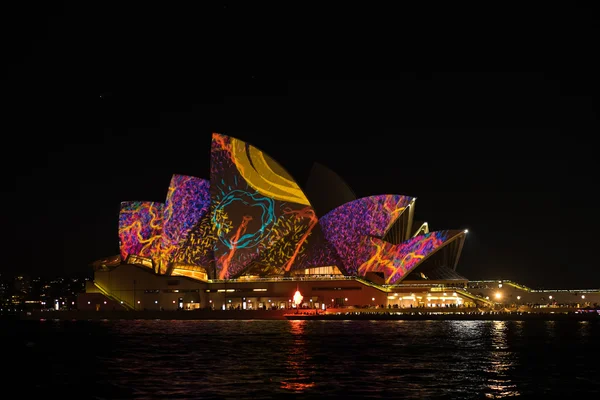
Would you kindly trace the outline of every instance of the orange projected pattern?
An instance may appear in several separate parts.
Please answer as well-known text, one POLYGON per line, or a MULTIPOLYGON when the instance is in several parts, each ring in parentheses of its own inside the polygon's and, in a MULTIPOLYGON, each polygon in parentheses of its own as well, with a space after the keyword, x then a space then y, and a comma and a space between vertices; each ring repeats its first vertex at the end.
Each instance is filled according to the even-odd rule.
POLYGON ((385 280, 386 284, 394 284, 399 282, 425 259, 464 231, 453 231, 443 230, 417 236, 397 245, 372 237, 363 237, 359 253, 359 257, 365 260, 360 266, 357 273, 364 276, 368 272, 384 272, 385 280))
POLYGON ((231 249, 228 254, 223 254, 220 261, 222 266, 221 270, 219 274, 219 279, 224 279, 229 276, 228 271, 229 266, 237 248, 237 245, 240 239, 245 233, 247 229, 248 223, 252 220, 252 216, 246 215, 242 217, 242 221, 235 234, 232 239, 232 245, 231 249))
POLYGON ((131 201, 133 202, 122 202, 119 218, 119 231, 121 258, 126 261, 127 255, 132 254, 153 259, 157 259, 160 251, 160 243, 162 228, 164 203, 131 201))

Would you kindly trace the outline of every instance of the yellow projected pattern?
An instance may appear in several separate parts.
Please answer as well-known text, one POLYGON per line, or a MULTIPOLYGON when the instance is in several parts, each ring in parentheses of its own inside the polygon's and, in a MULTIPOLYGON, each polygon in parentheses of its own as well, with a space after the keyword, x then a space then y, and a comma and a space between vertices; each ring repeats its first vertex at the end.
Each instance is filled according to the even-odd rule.
POLYGON ((249 146, 249 157, 246 148, 246 143, 231 137, 231 152, 232 158, 240 174, 251 187, 263 195, 274 199, 306 205, 310 205, 308 200, 298 185, 286 176, 282 176, 282 172, 277 173, 270 167, 274 164, 273 160, 269 163, 266 155, 256 148, 249 146))
POLYGON ((208 277, 206 272, 202 271, 189 270, 185 269, 174 268, 171 275, 176 276, 181 276, 188 277, 194 279, 203 281, 207 281, 208 277))

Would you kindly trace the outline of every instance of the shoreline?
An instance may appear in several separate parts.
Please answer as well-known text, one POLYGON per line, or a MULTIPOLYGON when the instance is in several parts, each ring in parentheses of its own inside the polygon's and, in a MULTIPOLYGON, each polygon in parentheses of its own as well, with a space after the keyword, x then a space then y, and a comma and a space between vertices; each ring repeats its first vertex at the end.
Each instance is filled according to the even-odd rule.
POLYGON ((296 313, 290 310, 226 310, 164 311, 91 311, 71 310, 69 311, 33 311, 16 314, 0 316, 1 319, 12 319, 26 321, 90 321, 125 320, 505 320, 509 321, 522 320, 535 320, 558 321, 564 320, 585 321, 600 321, 600 313, 594 312, 575 313, 572 309, 568 312, 562 311, 522 312, 518 311, 500 312, 490 311, 452 312, 406 311, 405 312, 338 310, 317 314, 313 311, 303 311, 296 313))
POLYGON ((471 314, 451 313, 406 313, 390 314, 376 313, 372 314, 366 313, 350 314, 291 315, 286 315, 286 319, 291 320, 335 320, 339 321, 352 320, 370 320, 374 321, 379 320, 453 320, 470 321, 474 320, 501 321, 526 321, 531 320, 554 321, 600 321, 600 315, 596 313, 583 313, 579 314, 573 313, 547 313, 475 313, 471 314))

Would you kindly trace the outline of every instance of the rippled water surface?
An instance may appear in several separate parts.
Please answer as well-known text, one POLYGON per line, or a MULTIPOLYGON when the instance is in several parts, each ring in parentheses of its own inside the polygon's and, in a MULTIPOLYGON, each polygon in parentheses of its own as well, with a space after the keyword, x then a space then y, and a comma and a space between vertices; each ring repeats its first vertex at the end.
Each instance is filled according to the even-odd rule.
POLYGON ((195 399, 344 398, 471 399, 519 396, 529 398, 600 398, 600 322, 507 321, 152 321, 133 321, 79 322, 0 322, 3 358, 3 391, 13 387, 20 398, 35 395, 82 399, 195 399))

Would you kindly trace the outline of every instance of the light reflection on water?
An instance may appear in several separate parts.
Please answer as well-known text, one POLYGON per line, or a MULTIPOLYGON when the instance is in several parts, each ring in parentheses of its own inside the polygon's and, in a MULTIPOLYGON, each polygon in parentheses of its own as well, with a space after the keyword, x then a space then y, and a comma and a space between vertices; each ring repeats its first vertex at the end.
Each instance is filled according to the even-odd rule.
POLYGON ((281 388, 285 390, 291 390, 295 392, 302 392, 315 386, 315 383, 311 376, 313 372, 312 368, 310 347, 307 346, 305 334, 305 326, 308 321, 300 320, 293 321, 289 321, 291 334, 293 338, 293 342, 291 347, 287 354, 289 374, 287 374, 292 376, 286 380, 281 380, 281 388))
MULTIPOLYGON (((139 321, 21 323, 0 329, 5 363, 14 367, 11 371, 28 370, 27 376, 36 376, 22 389, 38 393, 77 393, 76 398, 124 398, 149 399, 244 398, 261 399, 285 397, 302 398, 436 398, 465 399, 551 396, 574 397, 599 391, 600 366, 589 357, 600 349, 600 324, 595 322, 495 321, 139 321)), ((23 375, 9 371, 8 381, 18 381, 23 375)))
POLYGON ((492 321, 491 332, 492 344, 490 365, 487 370, 490 374, 485 386, 491 391, 486 393, 486 397, 491 398, 502 398, 520 395, 516 384, 511 381, 511 370, 517 365, 518 361, 515 356, 514 352, 509 350, 507 337, 508 325, 507 321, 492 321))

